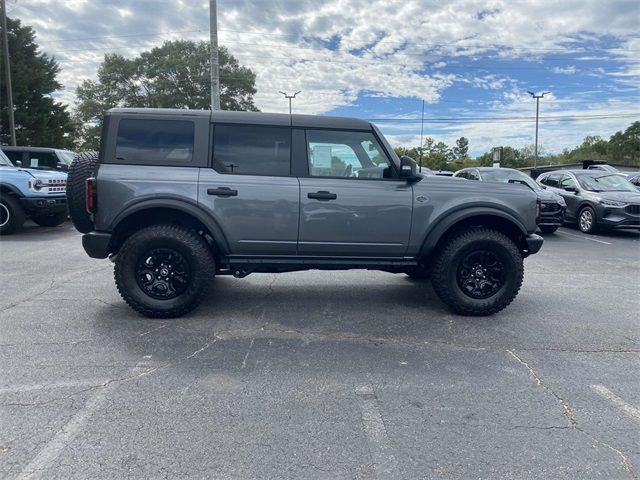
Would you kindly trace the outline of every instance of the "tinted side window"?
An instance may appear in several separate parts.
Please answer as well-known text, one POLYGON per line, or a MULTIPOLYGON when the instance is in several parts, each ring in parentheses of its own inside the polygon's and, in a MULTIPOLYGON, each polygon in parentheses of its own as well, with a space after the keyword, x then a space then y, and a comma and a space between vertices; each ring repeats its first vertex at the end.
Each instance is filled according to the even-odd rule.
POLYGON ((281 176, 290 176, 291 152, 291 129, 287 127, 241 126, 231 126, 219 125, 214 127, 213 167, 217 172, 229 174, 281 176))
POLYGON ((374 136, 371 132, 338 131, 320 130, 307 130, 309 172, 311 176, 321 176, 355 178, 380 179, 391 177, 391 163, 374 136))
POLYGON ((559 188, 560 175, 549 175, 545 180, 544 184, 551 187, 559 188))
POLYGON ((194 140, 194 123, 189 121, 165 120, 147 120, 126 119, 119 121, 115 155, 118 162, 127 163, 174 164, 183 165, 192 161, 194 140))
POLYGON ((576 188, 576 185, 572 178, 568 175, 564 175, 561 180, 560 187, 561 188, 571 187, 576 188))
POLYGON ((466 177, 470 180, 475 180, 479 181, 480 179, 479 175, 478 175, 477 171, 471 170, 468 171, 468 177, 466 177))
MULTIPOLYGON (((5 152, 6 155, 13 164, 14 166, 16 165, 16 161, 21 161, 22 163, 23 157, 23 152, 17 151, 9 151, 5 152)), ((28 165, 24 165, 22 166, 26 166, 28 165)))

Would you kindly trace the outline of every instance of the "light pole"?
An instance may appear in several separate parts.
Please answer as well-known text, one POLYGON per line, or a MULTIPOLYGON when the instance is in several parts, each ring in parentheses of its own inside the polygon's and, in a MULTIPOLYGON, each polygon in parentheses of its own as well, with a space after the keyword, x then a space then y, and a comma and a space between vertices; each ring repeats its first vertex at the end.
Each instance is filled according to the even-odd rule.
POLYGON ((539 95, 537 95, 533 92, 527 91, 536 101, 536 128, 535 139, 534 162, 534 168, 538 167, 537 166, 538 156, 538 132, 539 110, 539 101, 543 96, 552 92, 543 92, 539 95))
POLYGON ((220 110, 220 95, 219 72, 218 40, 217 31, 217 7, 216 0, 210 0, 209 4, 210 10, 210 52, 211 74, 211 110, 220 110))
POLYGON ((9 52, 7 27, 6 12, 6 4, 5 0, 1 0, 0 9, 1 7, 2 25, 3 45, 6 79, 7 96, 8 102, 7 106, 11 140, 11 145, 16 147, 16 137, 12 93, 11 72, 9 52))
POLYGON ((289 113, 291 116, 292 112, 292 99, 295 98, 296 98, 297 94, 301 93, 301 91, 298 91, 293 94, 294 95, 289 95, 285 92, 281 91, 278 92, 282 94, 289 100, 289 113))

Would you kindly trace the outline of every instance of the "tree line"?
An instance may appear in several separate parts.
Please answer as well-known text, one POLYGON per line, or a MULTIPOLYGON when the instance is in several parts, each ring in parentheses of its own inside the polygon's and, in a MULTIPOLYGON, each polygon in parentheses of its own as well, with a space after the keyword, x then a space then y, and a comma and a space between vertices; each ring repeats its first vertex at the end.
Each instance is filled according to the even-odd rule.
MULTIPOLYGON (((567 148, 561 154, 544 154, 544 149, 539 148, 537 165, 553 165, 578 163, 584 160, 600 160, 614 164, 632 166, 640 166, 640 121, 636 121, 623 131, 618 131, 607 140, 599 136, 586 136, 581 144, 571 149, 567 148)), ((394 150, 399 156, 406 155, 411 157, 424 166, 434 170, 454 170, 476 166, 493 166, 493 152, 489 151, 472 159, 468 156, 469 142, 467 138, 461 136, 452 147, 441 141, 437 142, 432 137, 427 137, 422 146, 413 148, 399 147, 394 150)), ((521 148, 516 148, 509 146, 503 146, 503 157, 501 166, 512 168, 522 168, 532 166, 534 162, 535 150, 533 145, 527 145, 521 148)))
MULTIPOLYGON (((19 145, 44 146, 82 150, 98 149, 103 112, 114 107, 151 107, 208 109, 210 104, 209 42, 168 41, 133 58, 127 58, 118 54, 106 54, 98 70, 96 80, 84 80, 76 90, 77 103, 72 111, 54 97, 63 87, 57 79, 61 67, 55 59, 39 51, 33 28, 15 19, 7 18, 17 141, 19 145)), ((580 145, 556 155, 539 155, 538 164, 559 164, 591 159, 636 166, 640 165, 640 122, 636 121, 625 130, 617 132, 607 140, 599 136, 587 136, 580 145)), ((463 135, 451 146, 428 136, 421 146, 411 148, 401 147, 395 149, 399 155, 408 155, 432 170, 455 170, 466 167, 492 165, 491 151, 471 159, 469 155, 469 140, 463 135)), ((219 47, 221 105, 224 110, 258 110, 254 103, 256 74, 249 68, 242 65, 223 47, 219 47)), ((503 166, 518 168, 533 165, 534 147, 529 145, 522 148, 503 146, 503 166)), ((6 60, 3 55, 0 73, 0 142, 8 145, 10 138, 5 79, 6 60)))

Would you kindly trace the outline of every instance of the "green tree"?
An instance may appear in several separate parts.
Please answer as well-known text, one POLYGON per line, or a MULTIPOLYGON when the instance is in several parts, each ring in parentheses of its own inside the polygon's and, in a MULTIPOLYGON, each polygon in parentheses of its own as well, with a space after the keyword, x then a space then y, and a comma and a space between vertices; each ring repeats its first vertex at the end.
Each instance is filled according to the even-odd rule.
POLYGON ((424 165, 433 170, 446 170, 450 168, 450 164, 454 159, 454 154, 452 149, 443 142, 436 143, 434 139, 430 137, 427 137, 423 146, 423 165, 424 165))
POLYGON ((469 141, 466 137, 463 136, 456 140, 456 145, 453 149, 453 153, 455 154, 456 159, 462 159, 468 157, 469 141))
MULTIPOLYGON (((74 148, 74 124, 66 106, 54 100, 51 95, 62 88, 56 77, 60 69, 55 59, 39 52, 39 47, 35 41, 35 32, 30 26, 22 25, 19 20, 7 18, 7 28, 12 82, 17 145, 42 146, 60 148, 74 148)), ((3 55, 0 73, 0 95, 3 99, 0 111, 0 143, 8 144, 11 140, 9 127, 5 77, 6 61, 3 55)))
MULTIPOLYGON (((94 149, 98 146, 102 117, 107 109, 115 107, 143 107, 209 109, 211 85, 210 78, 209 42, 169 41, 130 60, 118 54, 107 54, 99 68, 97 80, 85 80, 77 89, 76 93, 78 98, 77 115, 79 121, 83 126, 83 147, 94 149)), ((253 98, 255 92, 255 72, 241 65, 224 47, 219 47, 221 106, 222 110, 244 110, 257 111, 253 98)))

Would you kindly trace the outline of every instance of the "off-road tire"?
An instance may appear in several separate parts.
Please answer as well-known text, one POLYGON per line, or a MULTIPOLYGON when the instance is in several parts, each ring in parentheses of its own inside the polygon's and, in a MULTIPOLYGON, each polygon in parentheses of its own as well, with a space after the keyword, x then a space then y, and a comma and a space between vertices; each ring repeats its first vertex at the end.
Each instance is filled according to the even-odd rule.
POLYGON ((76 155, 68 171, 66 191, 68 210, 74 227, 81 233, 88 233, 94 229, 94 224, 91 216, 86 209, 86 180, 94 175, 98 161, 98 152, 84 152, 76 155))
POLYGON ((459 233, 444 244, 436 254, 432 275, 432 283, 434 290, 441 300, 451 308, 455 313, 472 316, 482 316, 491 315, 502 310, 511 303, 516 296, 522 284, 524 271, 522 254, 512 240, 502 233, 489 228, 474 228, 459 233), (482 299, 473 298, 467 295, 459 285, 457 280, 458 270, 464 258, 474 251, 489 251, 499 257, 504 269, 504 280, 501 287, 492 296, 482 299))
POLYGON ((194 231, 175 225, 155 225, 137 231, 125 241, 116 256, 114 274, 116 286, 124 301, 132 308, 144 316, 154 318, 171 318, 181 316, 196 308, 206 296, 211 282, 215 274, 215 262, 212 252, 204 239, 194 231), (187 288, 183 293, 172 299, 155 299, 143 291, 136 278, 136 267, 141 256, 153 248, 170 248, 179 252, 188 263, 191 273, 187 288))
POLYGON ((5 194, 0 194, 0 223, 4 223, 0 227, 0 235, 6 235, 14 233, 21 229, 26 219, 26 215, 22 207, 17 199, 11 195, 5 194))
POLYGON ((543 234, 552 234, 556 232, 559 227, 557 226, 540 226, 539 228, 543 234))
POLYGON ((589 234, 593 234, 597 232, 597 219, 596 214, 593 208, 589 206, 585 206, 579 212, 577 220, 577 224, 578 228, 581 232, 589 234), (583 223, 582 217, 587 214, 591 215, 591 221, 590 228, 584 228, 583 223))
POLYGON ((38 225, 44 227, 53 227, 58 226, 65 222, 67 218, 67 211, 48 215, 39 216, 35 216, 31 219, 38 225))

